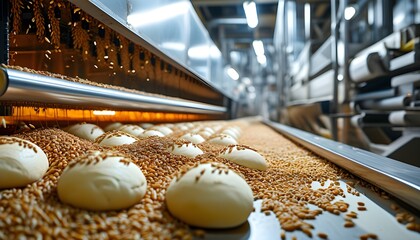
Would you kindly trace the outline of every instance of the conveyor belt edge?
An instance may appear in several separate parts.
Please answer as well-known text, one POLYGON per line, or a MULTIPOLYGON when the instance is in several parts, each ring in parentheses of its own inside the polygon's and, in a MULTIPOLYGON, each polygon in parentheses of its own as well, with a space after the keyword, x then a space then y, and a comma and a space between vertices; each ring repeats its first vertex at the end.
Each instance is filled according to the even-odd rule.
POLYGON ((272 122, 267 120, 263 122, 282 134, 328 160, 371 183, 379 187, 412 206, 418 210, 420 207, 420 168, 413 166, 388 158, 354 147, 318 136, 304 131, 281 124, 272 122))

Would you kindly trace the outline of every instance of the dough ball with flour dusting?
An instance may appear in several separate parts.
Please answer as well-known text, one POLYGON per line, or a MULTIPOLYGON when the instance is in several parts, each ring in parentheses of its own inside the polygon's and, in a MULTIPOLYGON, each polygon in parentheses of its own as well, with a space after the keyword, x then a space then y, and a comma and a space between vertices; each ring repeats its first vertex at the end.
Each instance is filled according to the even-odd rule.
POLYGON ((47 157, 43 150, 33 143, 29 141, 15 137, 0 137, 0 189, 6 188, 21 187, 34 182, 42 178, 47 171, 49 166, 49 162, 47 157))
POLYGON ((129 207, 139 202, 145 194, 147 186, 146 178, 139 167, 118 153, 94 151, 91 151, 72 162, 65 168, 59 179, 57 187, 58 195, 61 201, 70 205, 81 208, 91 210, 117 210, 129 207))
POLYGON ((253 194, 251 188, 244 179, 221 163, 204 163, 182 172, 172 181, 167 189, 166 196, 166 203, 168 208, 172 215, 190 225, 206 228, 229 228, 238 226, 245 222, 250 214, 253 210, 253 194))

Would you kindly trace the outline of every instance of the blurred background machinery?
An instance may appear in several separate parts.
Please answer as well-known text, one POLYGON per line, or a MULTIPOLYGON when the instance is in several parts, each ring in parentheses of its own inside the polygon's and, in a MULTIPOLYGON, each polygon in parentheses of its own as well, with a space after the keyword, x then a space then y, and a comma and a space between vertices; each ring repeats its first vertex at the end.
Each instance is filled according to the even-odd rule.
POLYGON ((420 68, 419 45, 420 2, 413 0, 347 0, 343 1, 327 0, 289 1, 285 0, 275 1, 265 0, 255 1, 258 17, 258 23, 254 29, 247 24, 246 7, 250 2, 231 0, 223 1, 193 0, 193 4, 213 40, 220 49, 227 66, 231 67, 238 72, 237 84, 234 90, 239 104, 237 116, 259 114, 272 120, 277 121, 342 142, 369 150, 379 154, 418 166, 420 161, 415 149, 419 144, 420 113, 419 108, 419 72, 420 68))
POLYGON ((418 166, 420 162, 416 149, 419 144, 420 113, 419 108, 419 72, 420 68, 419 47, 420 2, 409 0, 386 1, 376 0, 362 0, 358 1, 279 1, 275 38, 276 62, 279 68, 277 75, 277 83, 280 99, 279 106, 280 120, 294 126, 355 146, 361 147, 385 156, 418 166))

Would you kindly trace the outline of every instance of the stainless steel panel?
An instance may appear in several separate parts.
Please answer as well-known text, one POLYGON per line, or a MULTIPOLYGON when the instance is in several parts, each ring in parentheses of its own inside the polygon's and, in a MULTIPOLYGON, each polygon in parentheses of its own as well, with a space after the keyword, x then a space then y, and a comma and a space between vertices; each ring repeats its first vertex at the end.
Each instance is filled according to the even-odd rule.
POLYGON ((184 100, 176 100, 157 96, 126 92, 118 90, 93 86, 35 74, 10 69, 6 70, 0 69, 0 84, 0 89, 8 89, 0 96, 0 100, 25 103, 29 102, 47 104, 64 104, 70 106, 80 106, 101 107, 120 110, 147 110, 184 112, 203 113, 222 113, 226 111, 225 107, 184 100))
POLYGON ((157 47, 164 53, 180 63, 187 63, 187 55, 186 53, 189 47, 189 32, 191 32, 189 14, 189 6, 188 2, 180 0, 170 1, 172 0, 160 0, 158 1, 129 1, 130 7, 128 14, 124 18, 129 26, 138 34, 157 47))
POLYGON ((232 93, 227 91, 221 85, 219 79, 228 77, 223 70, 224 65, 222 57, 219 51, 212 41, 207 31, 198 17, 190 1, 184 0, 166 0, 144 1, 127 0, 117 1, 95 0, 86 1, 82 0, 69 0, 94 17, 103 22, 116 31, 124 35, 129 39, 136 43, 144 46, 154 53, 161 57, 166 61, 177 66, 181 66, 191 72, 199 78, 228 97, 232 97, 232 93))

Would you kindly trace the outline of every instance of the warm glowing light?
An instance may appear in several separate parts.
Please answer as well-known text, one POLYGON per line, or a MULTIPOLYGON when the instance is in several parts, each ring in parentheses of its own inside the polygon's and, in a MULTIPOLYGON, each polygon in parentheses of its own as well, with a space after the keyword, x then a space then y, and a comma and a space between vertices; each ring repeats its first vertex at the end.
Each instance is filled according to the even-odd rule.
POLYGON ((255 28, 258 24, 258 19, 256 6, 255 2, 251 1, 245 1, 243 4, 243 6, 245 13, 247 21, 248 26, 251 28, 255 28))
POLYGON ((103 110, 94 110, 93 113, 94 115, 99 116, 111 116, 115 115, 115 111, 103 110))
POLYGON ((47 122, 53 122, 55 124, 65 125, 71 122, 93 122, 97 123, 104 122, 113 122, 117 121, 122 122, 139 122, 139 119, 148 122, 168 122, 191 121, 215 119, 218 119, 219 115, 212 115, 188 113, 177 113, 155 112, 123 111, 112 111, 90 110, 70 109, 27 107, 15 107, 13 109, 13 116, 5 116, 4 118, 8 125, 16 125, 23 121, 29 124, 32 124, 36 126, 49 125, 47 122), (102 113, 109 112, 114 112, 114 115, 98 115, 93 112, 98 112, 102 113))

